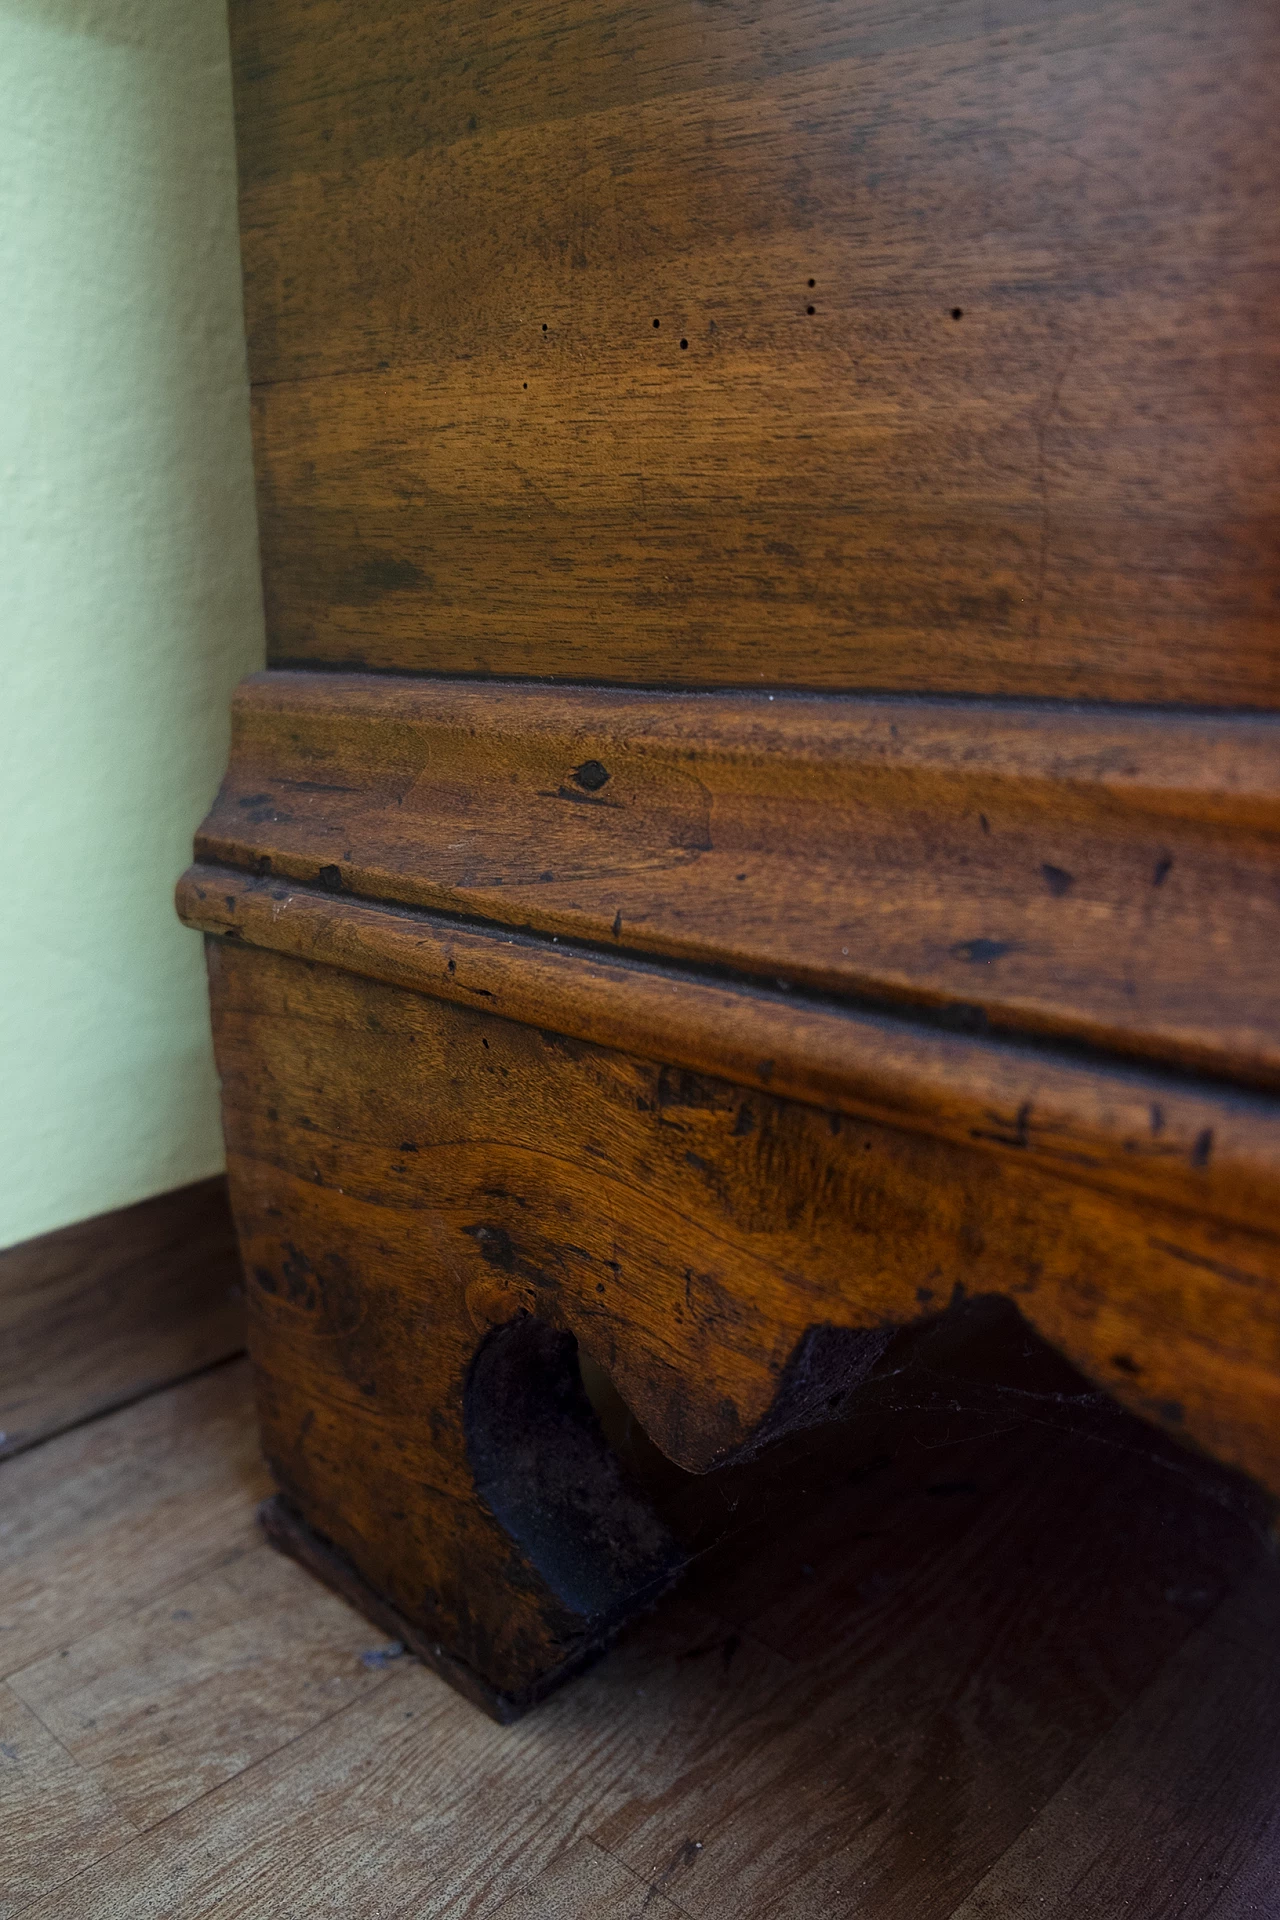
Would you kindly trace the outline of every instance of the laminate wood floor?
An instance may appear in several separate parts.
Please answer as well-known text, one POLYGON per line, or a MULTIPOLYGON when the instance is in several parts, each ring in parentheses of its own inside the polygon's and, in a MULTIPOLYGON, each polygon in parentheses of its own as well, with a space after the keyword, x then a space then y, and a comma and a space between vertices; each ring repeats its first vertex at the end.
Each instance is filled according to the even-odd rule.
POLYGON ((1280 1570, 1247 1501, 1126 1421, 1036 1394, 998 1394, 884 1433, 872 1416, 790 1467, 784 1517, 747 1526, 590 1674, 511 1730, 494 1727, 426 1670, 382 1646, 376 1630, 260 1541, 252 1516, 267 1486, 257 1455, 246 1364, 235 1361, 52 1440, 0 1468, 0 1916, 84 1920, 424 1916, 495 1920, 808 1920, 812 1916, 955 1920, 1161 1920, 1280 1915, 1280 1570))

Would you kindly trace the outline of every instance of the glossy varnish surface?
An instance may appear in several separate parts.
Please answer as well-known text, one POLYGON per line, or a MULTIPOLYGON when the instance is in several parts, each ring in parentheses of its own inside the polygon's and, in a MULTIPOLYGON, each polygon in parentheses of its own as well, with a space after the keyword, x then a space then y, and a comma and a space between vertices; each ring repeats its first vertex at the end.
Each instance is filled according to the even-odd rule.
POLYGON ((199 857, 370 899, 433 908, 628 952, 731 969, 760 980, 946 1015, 973 1026, 1057 1037, 1280 1086, 1276 956, 1280 949, 1280 725, 1273 719, 898 699, 672 694, 297 672, 259 675, 239 689, 229 776, 196 842, 199 857))
MULTIPOLYGON (((234 1204, 246 1258, 274 1537, 498 1717, 521 1713, 587 1661, 688 1563, 687 1543, 616 1465, 583 1379, 640 1420, 669 1473, 713 1474, 854 1404, 981 1310, 1039 1335, 1087 1381, 1280 1494, 1276 1127, 1278 450, 1277 13, 1265 0, 1133 0, 607 6, 246 0, 233 8, 251 366, 272 672, 243 691, 231 769, 180 897, 208 944, 234 1204)), ((654 1896, 679 1904, 668 1854, 654 1896)))
POLYGON ((1268 0, 1127 0, 731 4, 507 6, 282 0, 233 6, 246 284, 270 636, 273 660, 655 684, 866 688, 1256 706, 1277 704, 1278 222, 1273 131, 1280 112, 1280 18, 1268 0))
MULTIPOLYGON (((424 1591, 448 1591, 461 1536, 478 1580, 496 1534, 484 1502, 472 1513, 474 1463, 462 1436, 464 1383, 486 1331, 531 1313, 570 1333, 608 1376, 667 1458, 696 1473, 731 1457, 759 1433, 811 1328, 887 1330, 930 1320, 966 1296, 1004 1295, 1059 1352, 1130 1407, 1167 1424, 1280 1491, 1280 1265, 1274 1233, 1058 1176, 1047 1157, 935 1140, 887 1124, 855 1120, 283 956, 212 940, 210 966, 232 1181, 248 1278, 269 1458, 298 1507, 411 1619, 424 1591)), ((518 1633, 526 1595, 514 1590, 498 1613, 518 1633)), ((480 1667, 490 1651, 481 1633, 469 1658, 480 1667)))
POLYGON ((1014 1162, 1043 1176, 1162 1202, 1218 1222, 1276 1232, 1275 1194, 1280 1183, 1280 1109, 1274 1099, 1186 1075, 1147 1071, 1064 1051, 1010 1044, 779 990, 774 991, 444 917, 371 903, 227 868, 198 865, 180 883, 177 907, 188 925, 202 931, 529 1026, 814 1107, 826 1114, 877 1121, 1014 1162))

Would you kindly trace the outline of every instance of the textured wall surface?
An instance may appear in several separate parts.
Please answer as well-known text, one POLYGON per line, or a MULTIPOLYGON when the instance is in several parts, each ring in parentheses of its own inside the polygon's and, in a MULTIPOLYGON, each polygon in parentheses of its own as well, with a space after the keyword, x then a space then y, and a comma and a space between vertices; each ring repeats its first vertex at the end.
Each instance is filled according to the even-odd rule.
POLYGON ((221 773, 231 686, 261 661, 262 638, 240 294, 228 53, 223 0, 0 0, 0 356, 5 400, 0 408, 0 799, 6 884, 0 926, 0 1247, 217 1171, 221 1149, 199 942, 174 919, 171 890, 221 773))

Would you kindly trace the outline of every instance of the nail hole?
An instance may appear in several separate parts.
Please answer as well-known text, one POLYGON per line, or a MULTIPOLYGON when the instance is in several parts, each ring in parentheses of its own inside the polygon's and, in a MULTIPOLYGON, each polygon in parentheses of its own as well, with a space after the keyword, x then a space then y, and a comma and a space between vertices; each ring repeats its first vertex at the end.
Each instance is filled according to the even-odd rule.
POLYGON ((808 314, 812 316, 816 313, 816 309, 813 304, 808 305, 806 310, 808 314))
POLYGON ((541 330, 545 333, 548 331, 548 324, 543 322, 541 330))
POLYGON ((959 321, 963 316, 963 309, 959 307, 954 307, 950 310, 951 318, 955 321, 959 321))
POLYGON ((610 776, 607 770, 598 760, 590 759, 572 771, 571 777, 576 785, 589 792, 596 792, 609 781, 610 776))
POLYGON ((527 381, 522 383, 524 389, 527 390, 528 385, 527 381))
POLYGON ((652 324, 655 329, 659 328, 661 323, 659 318, 654 318, 652 324))
POLYGON ((808 280, 808 285, 811 289, 816 287, 816 281, 813 277, 808 280))
POLYGON ((680 341, 680 346, 682 350, 687 350, 689 344, 687 338, 682 338, 680 341))

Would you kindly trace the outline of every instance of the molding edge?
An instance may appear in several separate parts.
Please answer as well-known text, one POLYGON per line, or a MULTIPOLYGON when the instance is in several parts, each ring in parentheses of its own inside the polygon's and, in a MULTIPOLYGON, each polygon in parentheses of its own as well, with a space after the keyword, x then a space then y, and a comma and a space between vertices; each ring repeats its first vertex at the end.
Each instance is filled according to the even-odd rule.
POLYGON ((1181 1208, 1274 1236, 1280 1177, 1280 1100, 1185 1076, 934 1028, 902 1018, 855 1009, 422 912, 364 902, 226 868, 196 865, 179 882, 176 905, 185 924, 203 933, 352 973, 677 1068, 710 1074, 804 1104, 979 1148, 1052 1177, 1181 1208))

